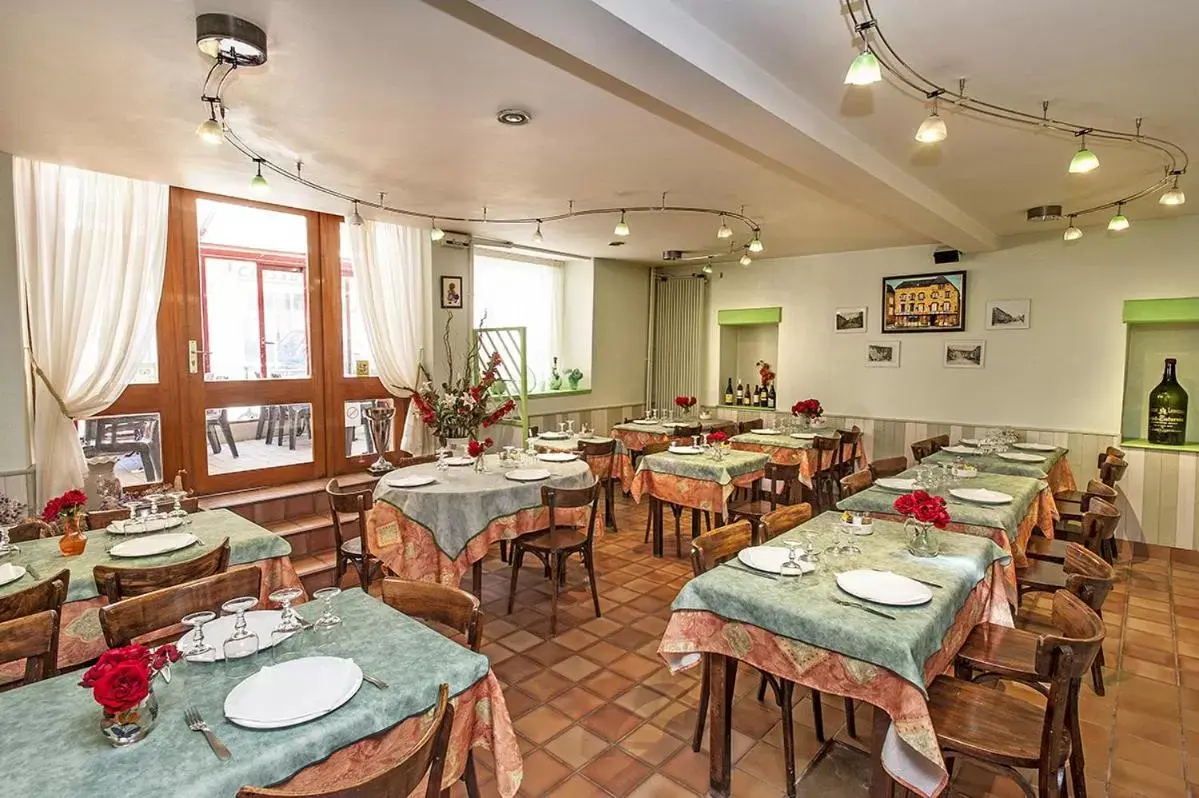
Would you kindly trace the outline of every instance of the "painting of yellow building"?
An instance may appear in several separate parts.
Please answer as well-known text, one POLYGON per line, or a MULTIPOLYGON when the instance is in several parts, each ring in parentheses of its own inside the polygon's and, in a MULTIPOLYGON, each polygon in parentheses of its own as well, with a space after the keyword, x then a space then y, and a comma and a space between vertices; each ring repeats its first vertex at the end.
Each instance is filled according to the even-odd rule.
POLYGON ((964 330, 965 294, 966 272, 961 271, 883 278, 883 313, 882 332, 947 332, 964 330))

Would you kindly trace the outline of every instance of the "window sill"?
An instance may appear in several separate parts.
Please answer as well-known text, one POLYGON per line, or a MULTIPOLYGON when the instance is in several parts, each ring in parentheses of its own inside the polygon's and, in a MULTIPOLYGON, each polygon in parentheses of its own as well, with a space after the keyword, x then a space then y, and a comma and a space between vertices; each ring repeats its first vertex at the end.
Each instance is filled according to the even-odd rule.
POLYGON ((577 390, 563 390, 534 393, 529 393, 527 396, 528 399, 544 399, 558 397, 588 395, 593 391, 589 388, 581 388, 577 390))
POLYGON ((1146 439, 1123 439, 1119 445, 1125 448, 1158 451, 1191 452, 1199 452, 1199 443, 1195 442, 1188 442, 1181 445, 1168 445, 1151 443, 1146 439))

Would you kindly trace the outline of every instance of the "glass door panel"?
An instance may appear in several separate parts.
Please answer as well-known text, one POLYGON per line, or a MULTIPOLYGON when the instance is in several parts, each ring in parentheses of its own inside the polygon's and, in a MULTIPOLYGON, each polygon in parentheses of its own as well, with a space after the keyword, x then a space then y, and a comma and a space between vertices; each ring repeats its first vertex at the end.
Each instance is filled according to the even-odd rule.
POLYGON ((260 305, 257 263, 251 261, 204 257, 202 261, 204 280, 205 360, 205 380, 260 380, 264 374, 262 359, 260 305))
POLYGON ((307 296, 304 272, 297 270, 268 267, 262 270, 262 311, 263 345, 267 373, 271 379, 309 377, 309 353, 307 327, 307 296))

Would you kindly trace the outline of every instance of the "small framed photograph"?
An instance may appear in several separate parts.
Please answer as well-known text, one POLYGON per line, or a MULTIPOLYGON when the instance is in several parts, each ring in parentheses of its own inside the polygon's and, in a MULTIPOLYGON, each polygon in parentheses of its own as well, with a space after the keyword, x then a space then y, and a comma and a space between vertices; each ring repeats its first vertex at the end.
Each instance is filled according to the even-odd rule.
POLYGON ((855 308, 839 308, 835 310, 835 333, 865 333, 867 328, 866 323, 867 313, 867 307, 859 307, 855 308))
POLYGON ((988 301, 986 308, 986 330, 1006 330, 1029 329, 1030 323, 1030 299, 1005 299, 988 301))
POLYGON ((461 276, 441 276, 441 308, 448 309, 459 309, 463 308, 463 281, 461 276))
POLYGON ((951 368, 983 368, 985 361, 985 341, 977 340, 955 340, 945 342, 943 366, 951 368))
POLYGON ((898 368, 900 364, 900 341, 875 341, 866 344, 866 367, 873 367, 898 368))

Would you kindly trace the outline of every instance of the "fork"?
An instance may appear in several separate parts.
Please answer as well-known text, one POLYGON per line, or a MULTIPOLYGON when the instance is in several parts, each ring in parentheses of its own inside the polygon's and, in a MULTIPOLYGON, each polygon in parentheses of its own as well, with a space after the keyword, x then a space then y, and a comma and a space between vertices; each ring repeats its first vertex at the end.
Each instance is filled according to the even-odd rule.
POLYGON ((222 761, 227 760, 231 757, 230 751, 220 740, 202 718, 195 706, 190 706, 185 709, 185 722, 190 730, 202 732, 215 755, 222 761))
POLYGON ((880 617, 891 620, 896 620, 895 616, 889 614, 861 604, 833 597, 832 601, 837 604, 858 609, 880 617))

